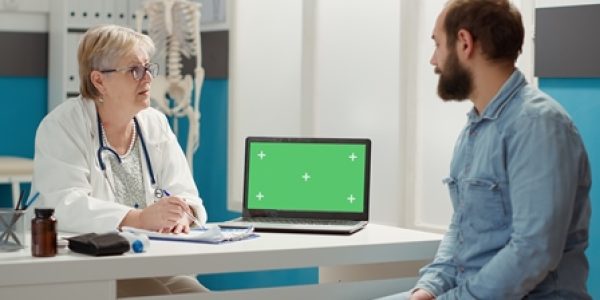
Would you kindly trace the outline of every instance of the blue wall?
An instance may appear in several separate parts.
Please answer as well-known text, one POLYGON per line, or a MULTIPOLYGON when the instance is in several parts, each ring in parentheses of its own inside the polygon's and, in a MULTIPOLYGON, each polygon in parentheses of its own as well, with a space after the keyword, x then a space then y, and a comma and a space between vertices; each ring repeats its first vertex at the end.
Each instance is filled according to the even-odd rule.
MULTIPOLYGON (((206 80, 202 89, 201 102, 201 143, 198 151, 194 157, 194 176, 201 196, 205 202, 210 221, 223 221, 240 215, 227 210, 227 148, 228 124, 228 80, 206 80)), ((40 122, 47 112, 47 78, 11 77, 0 77, 0 154, 33 158, 35 132, 40 122)), ((207 275, 199 276, 200 281, 210 289, 217 290, 304 284, 318 283, 318 268, 299 269, 207 275)), ((0 185, 0 206, 11 206, 12 200, 9 185, 0 185)), ((183 139, 187 134, 187 122, 183 121, 180 125, 181 130, 180 135, 183 139)), ((28 190, 28 185, 23 187, 28 190)))
POLYGON ((2 141, 0 144, 0 153, 3 155, 12 155, 33 158, 34 146, 34 138, 37 127, 47 111, 47 78, 12 78, 0 77, 0 134, 2 141))
MULTIPOLYGON (((0 77, 0 155, 7 156, 16 156, 29 158, 33 158, 34 150, 34 138, 37 127, 47 112, 47 78, 43 77, 0 77)), ((0 185, 0 207, 9 207, 12 205, 11 190, 9 185, 0 185)), ((29 185, 27 184, 22 187, 27 191, 29 185)))
POLYGON ((582 136, 588 152, 591 164, 593 178, 593 182, 591 192, 592 210, 592 214, 590 234, 590 244, 586 253, 588 257, 590 265, 590 274, 588 282, 588 288, 593 298, 600 299, 600 214, 597 209, 600 207, 600 189, 598 186, 600 177, 594 175, 600 174, 600 79, 595 78, 577 79, 543 78, 539 80, 539 87, 544 91, 556 99, 562 104, 572 117, 582 136))

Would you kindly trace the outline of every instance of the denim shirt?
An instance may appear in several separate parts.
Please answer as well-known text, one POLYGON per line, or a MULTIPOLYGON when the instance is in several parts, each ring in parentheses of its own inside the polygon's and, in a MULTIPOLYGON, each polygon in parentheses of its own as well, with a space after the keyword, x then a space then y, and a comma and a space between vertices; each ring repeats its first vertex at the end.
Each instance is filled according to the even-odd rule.
POLYGON ((584 252, 588 244, 588 231, 590 215, 590 202, 588 196, 591 183, 591 177, 587 154, 580 136, 566 112, 550 97, 529 85, 520 71, 515 70, 480 116, 474 109, 468 114, 468 122, 457 140, 451 165, 450 176, 444 180, 449 189, 454 211, 449 228, 440 245, 434 261, 423 268, 416 288, 426 289, 441 299, 591 299, 586 290, 586 283, 589 266, 584 252))

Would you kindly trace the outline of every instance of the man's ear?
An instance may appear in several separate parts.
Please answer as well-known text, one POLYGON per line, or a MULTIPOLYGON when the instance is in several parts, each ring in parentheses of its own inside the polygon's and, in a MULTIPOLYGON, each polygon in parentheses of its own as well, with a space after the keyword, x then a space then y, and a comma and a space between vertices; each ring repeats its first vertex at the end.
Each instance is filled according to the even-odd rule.
POLYGON ((96 70, 93 70, 90 74, 90 78, 91 82, 99 93, 102 95, 106 94, 105 93, 104 80, 102 73, 96 70))
POLYGON ((474 53, 474 44, 473 37, 469 31, 465 29, 460 29, 458 32, 457 36, 456 49, 459 56, 459 57, 466 58, 470 58, 474 53))

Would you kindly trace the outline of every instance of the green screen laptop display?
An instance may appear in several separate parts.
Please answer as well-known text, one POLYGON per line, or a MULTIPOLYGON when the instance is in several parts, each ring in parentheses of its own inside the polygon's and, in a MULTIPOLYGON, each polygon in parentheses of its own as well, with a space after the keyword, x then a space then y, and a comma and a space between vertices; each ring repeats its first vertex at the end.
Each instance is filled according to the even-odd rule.
POLYGON ((245 193, 247 208, 251 210, 265 210, 346 213, 364 213, 366 197, 368 197, 368 176, 370 141, 366 140, 347 140, 323 139, 286 139, 274 141, 251 141, 247 143, 246 189, 245 193))

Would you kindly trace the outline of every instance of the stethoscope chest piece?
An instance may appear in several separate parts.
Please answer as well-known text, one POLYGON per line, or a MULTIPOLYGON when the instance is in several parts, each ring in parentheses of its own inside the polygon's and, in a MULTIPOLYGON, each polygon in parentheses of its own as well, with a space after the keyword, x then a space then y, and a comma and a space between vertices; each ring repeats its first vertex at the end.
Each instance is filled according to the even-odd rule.
POLYGON ((164 193, 162 189, 156 188, 154 191, 154 195, 156 199, 160 199, 160 198, 164 197, 164 193))

